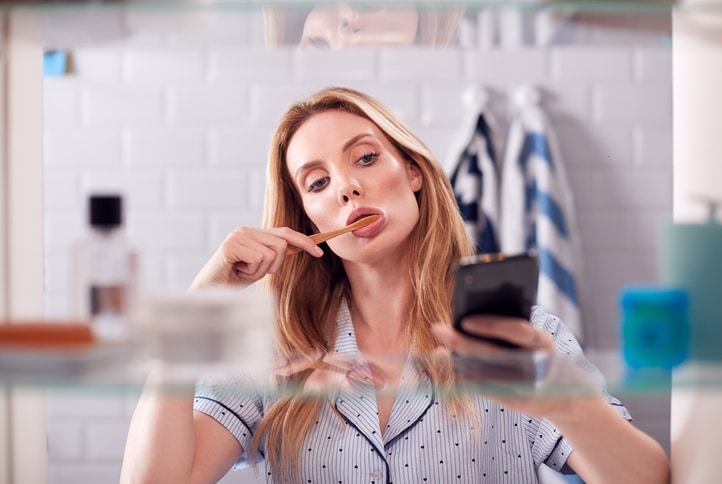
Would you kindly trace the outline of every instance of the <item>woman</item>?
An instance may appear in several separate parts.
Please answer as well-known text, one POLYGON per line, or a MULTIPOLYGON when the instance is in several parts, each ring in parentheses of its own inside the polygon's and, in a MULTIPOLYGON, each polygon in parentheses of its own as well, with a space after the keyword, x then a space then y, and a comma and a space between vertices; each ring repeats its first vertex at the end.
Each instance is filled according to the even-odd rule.
MULTIPOLYGON (((221 378, 199 383, 195 395, 164 395, 146 391, 131 422, 122 475, 123 481, 211 482, 220 478, 238 461, 265 458, 268 482, 501 482, 535 482, 542 462, 563 472, 576 472, 587 482, 665 482, 670 478, 667 459, 659 445, 627 422, 624 406, 600 390, 577 396, 561 393, 555 396, 512 398, 445 392, 455 380, 449 359, 437 354, 441 345, 461 356, 496 351, 490 344, 457 333, 449 326, 453 270, 458 259, 473 252, 446 176, 428 149, 391 112, 371 98, 346 88, 329 88, 289 108, 275 132, 270 150, 264 229, 241 228, 231 233, 197 276, 192 286, 230 285, 244 287, 265 278, 277 297, 279 353, 292 363, 284 383, 328 390, 322 399, 293 394, 264 398, 237 389, 243 384, 221 378), (321 249, 306 234, 336 229, 372 213, 380 217, 365 228, 333 238, 321 249), (298 364, 298 355, 326 355, 326 366, 298 364), (328 387, 338 379, 337 367, 349 370, 339 386, 328 387), (304 253, 286 256, 288 247, 299 247, 304 253)), ((464 320, 465 331, 505 340, 525 348, 564 352, 581 367, 589 367, 572 335, 558 319, 536 308, 530 321, 477 316, 464 320)), ((588 368, 585 378, 590 381, 599 376, 588 368)))
POLYGON ((361 6, 345 3, 339 4, 320 4, 313 8, 308 14, 304 22, 300 46, 307 47, 338 49, 351 47, 386 46, 407 46, 415 44, 431 46, 451 46, 456 39, 456 31, 464 10, 456 7, 440 8, 418 8, 414 6, 390 5, 361 6))

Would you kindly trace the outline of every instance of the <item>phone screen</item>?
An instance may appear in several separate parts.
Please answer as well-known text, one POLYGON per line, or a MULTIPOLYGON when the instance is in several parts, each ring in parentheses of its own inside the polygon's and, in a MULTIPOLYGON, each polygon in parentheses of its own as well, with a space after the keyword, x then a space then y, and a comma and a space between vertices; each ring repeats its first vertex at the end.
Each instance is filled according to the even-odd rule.
MULTIPOLYGON (((489 314, 530 319, 531 307, 535 304, 538 279, 538 262, 535 253, 527 253, 513 256, 493 255, 483 255, 468 257, 461 260, 457 267, 452 305, 453 311, 453 322, 456 329, 467 334, 461 327, 461 320, 466 316, 478 314, 489 314)), ((515 347, 507 341, 489 339, 494 343, 506 347, 515 347)))

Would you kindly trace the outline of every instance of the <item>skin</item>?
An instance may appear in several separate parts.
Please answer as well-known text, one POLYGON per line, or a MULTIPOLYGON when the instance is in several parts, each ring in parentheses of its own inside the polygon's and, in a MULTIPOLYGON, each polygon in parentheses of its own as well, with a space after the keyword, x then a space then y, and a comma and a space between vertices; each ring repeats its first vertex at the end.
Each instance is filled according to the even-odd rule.
MULTIPOLYGON (((361 210, 382 214, 380 221, 361 231, 342 235, 329 242, 330 249, 342 258, 352 291, 351 312, 359 348, 371 367, 379 373, 373 377, 380 387, 399 380, 403 362, 384 359, 381 354, 402 355, 408 353, 406 333, 412 290, 409 274, 408 238, 420 216, 414 193, 423 188, 424 179, 416 166, 404 159, 371 121, 340 111, 326 111, 307 120, 290 141, 287 152, 288 168, 307 214, 321 232, 343 226, 361 210)), ((234 437, 212 418, 193 410, 193 389, 169 395, 154 390, 165 376, 155 373, 140 400, 131 424, 120 482, 216 482, 244 452, 234 437)), ((575 448, 567 462, 586 482, 657 483, 669 482, 669 464, 659 444, 623 419, 598 392, 580 396, 558 395, 540 398, 530 394, 522 397, 492 396, 510 408, 551 420, 575 448)), ((262 229, 241 228, 231 233, 195 278, 193 288, 222 284, 244 287, 277 270, 283 262, 287 246, 298 246, 316 258, 323 253, 307 236, 287 228, 262 229)), ((463 320, 466 332, 508 340, 524 348, 554 351, 550 336, 525 320, 475 316, 463 320)), ((448 350, 464 355, 497 350, 491 345, 456 332, 446 323, 434 327, 435 334, 448 350)), ((394 396, 377 391, 380 428, 385 428, 394 396)), ((324 370, 315 370, 314 383, 334 381, 324 370)))
POLYGON ((373 123, 344 112, 329 111, 315 116, 304 123, 292 139, 287 151, 288 167, 302 200, 305 212, 322 233, 346 225, 353 211, 361 208, 381 214, 382 220, 373 224, 380 227, 372 233, 358 236, 358 232, 344 234, 328 242, 329 247, 344 260, 344 268, 354 270, 359 265, 366 267, 391 263, 396 259, 405 259, 406 240, 418 221, 419 211, 414 192, 421 188, 422 181, 419 169, 400 155, 373 123))
MULTIPOLYGON (((600 393, 592 392, 575 396, 560 394, 536 398, 532 395, 518 398, 497 396, 493 397, 509 408, 517 410, 532 416, 540 416, 550 420, 571 444, 574 449, 568 457, 567 463, 586 483, 667 483, 671 479, 669 462, 663 450, 656 441, 636 428, 618 414, 600 393)), ((483 336, 502 339, 518 344, 523 348, 555 351, 550 336, 542 330, 531 327, 526 320, 485 316, 471 316, 461 322, 466 331, 483 336)), ((491 344, 466 338, 446 325, 439 325, 434 328, 434 333, 445 345, 448 350, 462 355, 498 351, 491 344)))
MULTIPOLYGON (((343 112, 329 111, 317 115, 305 122, 292 139, 287 151, 288 169, 300 194, 306 214, 322 232, 345 225, 358 209, 381 213, 381 219, 364 230, 343 235, 329 241, 329 246, 342 260, 351 285, 353 302, 351 309, 359 348, 370 365, 378 370, 377 377, 392 385, 399 381, 404 361, 398 358, 391 360, 383 358, 384 354, 401 355, 407 351, 406 328, 411 288, 409 281, 407 239, 419 220, 418 206, 414 193, 421 188, 423 181, 419 169, 401 156, 375 125, 365 119, 343 112)), ((381 428, 385 428, 393 402, 393 396, 380 391, 376 393, 381 428)))
POLYGON ((410 45, 414 42, 418 27, 418 12, 415 7, 407 8, 401 7, 355 8, 347 4, 338 5, 324 5, 314 8, 308 15, 304 25, 301 46, 322 47, 334 49, 339 49, 345 47, 376 45, 410 45))

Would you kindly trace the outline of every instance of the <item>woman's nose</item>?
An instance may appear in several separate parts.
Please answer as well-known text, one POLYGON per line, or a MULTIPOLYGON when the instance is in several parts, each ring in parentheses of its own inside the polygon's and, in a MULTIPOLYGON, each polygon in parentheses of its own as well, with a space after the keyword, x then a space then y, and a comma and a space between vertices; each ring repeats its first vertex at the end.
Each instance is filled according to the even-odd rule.
POLYGON ((347 5, 342 5, 338 11, 338 26, 339 32, 356 32, 358 29, 357 23, 358 17, 358 13, 354 9, 347 5))
POLYGON ((339 192, 339 201, 343 204, 348 203, 351 199, 359 197, 362 195, 362 191, 361 187, 357 184, 353 183, 349 183, 343 186, 339 192))

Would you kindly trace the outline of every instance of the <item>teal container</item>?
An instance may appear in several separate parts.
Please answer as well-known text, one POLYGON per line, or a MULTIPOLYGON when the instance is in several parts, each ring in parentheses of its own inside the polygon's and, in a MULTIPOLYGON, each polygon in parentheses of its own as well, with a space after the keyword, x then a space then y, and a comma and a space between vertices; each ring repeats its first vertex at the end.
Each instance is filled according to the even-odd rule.
POLYGON ((663 232, 661 252, 661 278, 663 283, 680 287, 687 293, 689 300, 689 319, 690 331, 689 360, 701 362, 722 362, 722 225, 715 222, 712 215, 709 223, 693 224, 671 224, 664 227, 663 232))
POLYGON ((624 359, 628 367, 633 369, 652 368, 670 369, 687 360, 689 341, 688 302, 686 292, 680 289, 652 286, 625 286, 619 292, 620 322, 620 338, 624 359))

